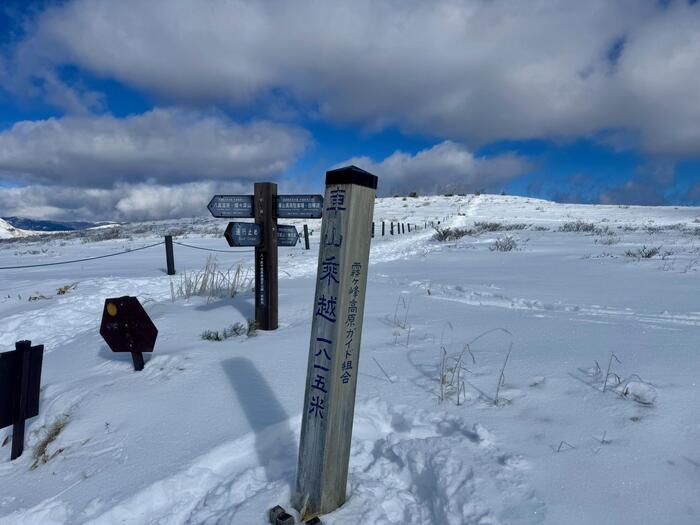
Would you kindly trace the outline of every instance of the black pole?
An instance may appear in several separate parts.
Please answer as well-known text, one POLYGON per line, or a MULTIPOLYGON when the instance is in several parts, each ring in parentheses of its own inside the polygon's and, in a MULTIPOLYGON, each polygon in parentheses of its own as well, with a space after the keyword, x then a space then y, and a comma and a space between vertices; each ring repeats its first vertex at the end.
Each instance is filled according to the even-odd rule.
POLYGON ((382 221, 382 236, 386 235, 385 234, 385 223, 386 222, 382 221))
POLYGON ((303 229, 305 244, 305 249, 308 250, 310 249, 309 236, 307 223, 303 225, 303 229))
POLYGON ((141 352, 131 352, 132 360, 134 365, 134 369, 135 371, 139 371, 143 370, 145 364, 144 362, 143 353, 141 352))
POLYGON ((401 226, 401 233, 404 234, 406 233, 405 228, 405 223, 402 223, 401 226))
POLYGON ((409 222, 408 224, 408 231, 410 234, 411 230, 411 226, 409 222))
POLYGON ((254 183, 254 204, 255 222, 261 225, 262 231, 262 245, 255 248, 256 277, 255 286, 255 316, 257 329, 266 330, 274 330, 278 328, 278 257, 276 208, 277 188, 276 183, 254 183))
POLYGON ((373 220, 372 225, 371 238, 374 238, 375 232, 375 224, 373 220))
POLYGON ((173 243, 172 235, 166 235, 165 238, 166 262, 167 264, 167 275, 172 275, 176 274, 174 262, 173 243))
POLYGON ((29 360, 30 356, 31 342, 26 340, 16 342, 15 347, 19 351, 21 366, 20 372, 19 393, 14 410, 15 410, 13 425, 13 435, 12 439, 11 460, 14 460, 23 454, 24 447, 25 425, 25 420, 28 397, 29 375, 29 360))
POLYGON ((394 235, 394 224, 392 221, 390 224, 390 234, 393 235, 394 235))

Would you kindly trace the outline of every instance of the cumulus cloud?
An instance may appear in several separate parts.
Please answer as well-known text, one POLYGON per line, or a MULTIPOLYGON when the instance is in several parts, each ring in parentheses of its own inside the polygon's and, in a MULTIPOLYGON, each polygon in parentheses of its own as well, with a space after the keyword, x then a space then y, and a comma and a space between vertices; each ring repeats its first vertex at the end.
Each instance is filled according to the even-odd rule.
POLYGON ((250 184, 211 182, 187 183, 176 185, 165 185, 141 183, 133 184, 119 184, 111 188, 100 189, 51 185, 35 185, 11 188, 0 188, 0 208, 4 216, 17 216, 41 219, 48 218, 60 220, 115 220, 130 221, 199 216, 208 214, 206 206, 212 196, 218 193, 250 193, 250 184))
POLYGON ((336 167, 349 164, 353 164, 377 175, 380 179, 379 194, 390 195, 395 193, 404 194, 414 190, 424 194, 449 191, 454 192, 468 192, 500 189, 512 178, 525 174, 531 169, 530 162, 514 154, 506 154, 489 158, 477 157, 463 145, 449 141, 445 141, 431 148, 420 151, 413 155, 398 151, 377 163, 366 157, 356 157, 340 163, 336 167))
POLYGON ((3 84, 11 90, 61 98, 54 103, 78 110, 99 104, 95 94, 61 80, 57 73, 63 65, 75 65, 101 77, 109 77, 162 98, 188 104, 258 105, 278 112, 290 100, 301 109, 335 121, 359 123, 371 129, 391 125, 473 145, 503 138, 584 137, 603 131, 633 131, 646 151, 676 155, 700 154, 700 38, 700 3, 638 0, 556 0, 535 4, 518 0, 420 0, 272 1, 124 0, 72 0, 44 11, 27 26, 26 35, 9 54, 3 84))
POLYGON ((293 126, 264 122, 238 124, 219 114, 171 109, 155 109, 146 113, 122 118, 106 115, 69 116, 38 121, 23 121, 0 133, 0 179, 57 185, 99 188, 112 187, 115 183, 158 182, 180 183, 189 181, 225 179, 248 180, 277 177, 302 154, 311 137, 306 131, 293 126))

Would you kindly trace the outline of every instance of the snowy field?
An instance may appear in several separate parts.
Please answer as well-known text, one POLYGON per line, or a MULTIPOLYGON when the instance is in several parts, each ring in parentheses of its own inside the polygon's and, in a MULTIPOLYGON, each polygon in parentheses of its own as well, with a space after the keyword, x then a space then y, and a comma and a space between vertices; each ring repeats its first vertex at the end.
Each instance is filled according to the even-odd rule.
MULTIPOLYGON (((322 519, 326 525, 389 524, 700 524, 700 209, 567 205, 503 195, 378 199, 374 220, 424 222, 438 219, 451 229, 441 241, 430 228, 398 236, 373 239, 346 505, 322 519)), ((280 248, 280 329, 216 341, 202 339, 204 330, 219 331, 253 317, 253 297, 249 290, 233 298, 175 297, 183 278, 203 268, 210 252, 175 245, 176 277, 166 276, 163 246, 78 264, 0 271, 0 351, 11 350, 19 338, 45 345, 40 415, 28 422, 25 455, 10 463, 9 427, 0 431, 0 524, 264 524, 267 509, 278 504, 288 508, 295 475, 313 299, 319 223, 310 221, 312 249, 280 248), (136 294, 160 330, 156 348, 142 372, 134 372, 129 355, 112 354, 98 334, 104 298, 136 294), (61 296, 56 290, 74 284, 61 296)), ((112 240, 106 227, 98 232, 102 241, 70 234, 0 241, 0 267, 54 262, 139 248, 160 241, 162 233, 175 232, 180 243, 227 251, 222 234, 226 220, 203 219, 123 225, 112 240)), ((215 254, 220 268, 253 265, 250 250, 215 254)))

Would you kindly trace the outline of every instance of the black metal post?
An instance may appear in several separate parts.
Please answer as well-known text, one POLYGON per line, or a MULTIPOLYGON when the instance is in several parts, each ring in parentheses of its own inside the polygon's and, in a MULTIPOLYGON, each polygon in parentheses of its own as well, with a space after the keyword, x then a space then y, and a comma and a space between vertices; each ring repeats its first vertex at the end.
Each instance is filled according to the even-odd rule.
POLYGON ((135 371, 139 371, 143 370, 145 365, 144 361, 143 354, 142 352, 131 352, 132 360, 134 365, 134 369, 135 371))
POLYGON ((394 225, 392 221, 390 224, 390 234, 393 235, 394 235, 394 225))
POLYGON ((276 208, 277 188, 276 183, 254 183, 254 204, 255 222, 261 225, 262 231, 262 245, 255 248, 255 297, 255 316, 257 329, 266 330, 274 330, 278 328, 278 257, 276 208))
POLYGON ((17 398, 14 417, 11 456, 11 461, 22 455, 24 448, 25 424, 25 420, 28 397, 29 375, 29 365, 31 342, 26 340, 16 342, 16 348, 20 353, 21 366, 19 382, 19 394, 17 398))
POLYGON ((375 234, 375 225, 374 220, 372 223, 371 238, 374 238, 375 234))
POLYGON ((309 235, 308 228, 307 224, 303 224, 303 231, 305 243, 305 249, 308 250, 310 249, 309 235))
POLYGON ((385 236, 385 223, 386 222, 382 221, 382 236, 385 236))
POLYGON ((167 264, 167 275, 172 275, 176 274, 174 262, 173 243, 172 235, 166 235, 165 238, 166 262, 167 264))

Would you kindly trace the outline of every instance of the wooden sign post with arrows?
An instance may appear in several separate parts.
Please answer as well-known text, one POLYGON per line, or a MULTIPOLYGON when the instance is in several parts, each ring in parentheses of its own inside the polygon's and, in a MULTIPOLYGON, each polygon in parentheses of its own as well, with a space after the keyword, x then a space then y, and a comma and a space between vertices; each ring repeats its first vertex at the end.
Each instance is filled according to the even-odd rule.
POLYGON ((278 195, 276 183, 254 183, 254 195, 215 195, 208 205, 209 212, 216 218, 254 218, 256 222, 229 222, 224 236, 231 247, 255 247, 255 319, 257 328, 264 330, 275 330, 278 326, 278 246, 295 246, 299 238, 299 234, 294 226, 277 224, 277 218, 321 218, 323 207, 323 197, 319 195, 278 195))
POLYGON ((363 319, 373 212, 378 177, 353 166, 327 172, 324 216, 322 223, 304 403, 296 486, 293 502, 304 521, 333 511, 345 503, 355 398, 363 319))

